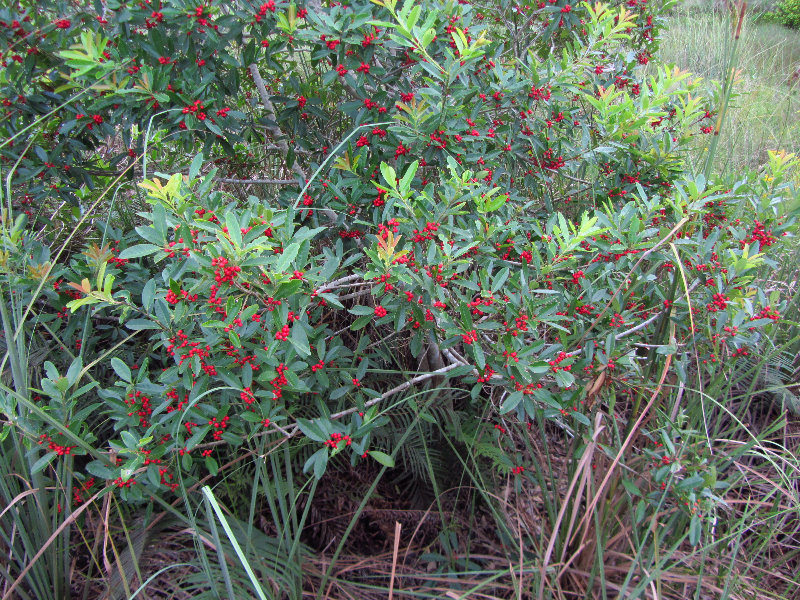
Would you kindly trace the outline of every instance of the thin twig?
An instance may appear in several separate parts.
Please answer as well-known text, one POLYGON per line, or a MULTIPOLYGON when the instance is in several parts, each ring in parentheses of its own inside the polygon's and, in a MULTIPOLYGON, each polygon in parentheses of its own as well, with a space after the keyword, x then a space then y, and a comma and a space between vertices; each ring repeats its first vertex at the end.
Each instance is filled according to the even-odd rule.
POLYGON ((323 293, 330 290, 342 287, 351 287, 348 284, 355 281, 359 281, 359 284, 363 282, 363 276, 358 274, 354 275, 349 275, 329 282, 315 289, 312 295, 323 293))
POLYGON ((217 178, 216 181, 223 183, 229 183, 245 185, 260 184, 283 185, 299 185, 299 181, 292 179, 248 179, 226 178, 217 178))
POLYGON ((394 585, 399 549, 401 530, 402 526, 400 522, 396 521, 395 525, 394 540, 391 573, 389 587, 388 599, 393 600, 394 585))
MULTIPOLYGON (((289 149, 288 144, 282 131, 277 125, 277 120, 274 107, 272 103, 257 65, 253 63, 249 65, 249 70, 259 94, 263 106, 267 114, 267 118, 276 125, 264 124, 270 134, 272 134, 274 143, 284 156, 288 155, 289 149)), ((307 175, 296 161, 292 164, 292 169, 300 176, 304 182, 307 180, 307 175)))

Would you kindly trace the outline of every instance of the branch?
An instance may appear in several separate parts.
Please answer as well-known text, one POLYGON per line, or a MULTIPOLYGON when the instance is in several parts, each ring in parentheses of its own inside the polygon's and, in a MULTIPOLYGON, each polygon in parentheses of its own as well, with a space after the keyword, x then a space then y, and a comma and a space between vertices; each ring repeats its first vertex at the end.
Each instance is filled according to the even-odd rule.
MULTIPOLYGON (((312 151, 302 148, 298 146, 295 146, 294 149, 295 154, 301 155, 299 154, 309 155, 313 153, 312 151)), ((282 150, 279 146, 275 144, 265 144, 264 149, 269 151, 282 150)))
MULTIPOLYGON (((371 289, 363 289, 362 290, 341 296, 337 297, 340 302, 342 301, 360 297, 365 296, 371 295, 371 289)), ((368 283, 362 284, 366 286, 372 286, 368 283)))
POLYGON ((344 284, 358 280, 363 280, 363 276, 357 274, 355 275, 350 275, 334 280, 323 285, 317 288, 314 292, 316 294, 325 292, 336 287, 340 287, 344 284))
MULTIPOLYGON (((419 375, 385 392, 380 396, 369 401, 364 404, 364 408, 368 408, 380 402, 393 395, 401 392, 416 384, 446 373, 461 365, 457 364, 452 364, 434 371, 419 375)), ((329 419, 334 420, 353 413, 361 409, 356 406, 330 415, 329 419)), ((284 432, 287 438, 296 436, 300 431, 298 425, 294 425, 284 432)))
MULTIPOLYGON (((277 124, 274 107, 271 101, 263 80, 256 64, 253 63, 249 65, 249 69, 260 97, 268 118, 273 122, 277 124)), ((277 148, 285 152, 288 151, 288 144, 284 138, 283 133, 277 125, 267 125, 264 127, 273 135, 277 148)))
MULTIPOLYGON (((448 372, 461 365, 455 364, 451 364, 431 372, 425 373, 417 376, 385 392, 380 396, 369 401, 364 404, 365 409, 370 407, 397 393, 404 391, 413 385, 448 372)), ((358 411, 359 407, 354 407, 332 414, 329 419, 336 419, 358 411)))
MULTIPOLYGON (((260 96, 262 104, 267 114, 267 118, 276 124, 276 125, 265 125, 266 129, 272 134, 276 147, 287 155, 289 151, 288 144, 281 129, 277 125, 274 106, 271 101, 263 80, 256 64, 252 63, 248 67, 260 96)), ((307 180, 307 176, 297 162, 294 162, 292 169, 301 176, 304 181, 307 180)))
MULTIPOLYGON (((431 372, 421 374, 385 392, 380 396, 369 401, 364 404, 364 408, 370 407, 380 402, 393 395, 401 392, 416 384, 444 374, 462 365, 459 364, 452 364, 431 372)), ((293 425, 285 429, 278 426, 271 421, 270 425, 284 434, 285 440, 297 436, 300 432, 298 425, 293 425)), ((357 406, 330 415, 329 419, 334 420, 353 413, 361 409, 357 406)), ((225 443, 223 439, 217 442, 211 442, 201 445, 205 447, 217 445, 225 443)), ((265 431, 255 434, 256 438, 273 432, 265 431)), ((194 448, 201 447, 200 444, 194 448)))
POLYGON ((299 185, 298 180, 286 179, 248 179, 226 178, 217 178, 216 180, 223 183, 229 183, 246 185, 257 184, 289 185, 299 185))
POLYGON ((651 323, 657 319, 662 315, 664 311, 662 310, 653 315, 649 318, 630 329, 627 330, 620 333, 615 336, 615 340, 619 340, 640 330, 644 328, 651 323))
POLYGON ((542 167, 542 170, 550 172, 565 178, 574 182, 581 183, 585 185, 592 186, 591 182, 563 173, 560 170, 547 168, 542 167))
MULTIPOLYGON (((289 149, 288 144, 277 124, 274 107, 271 101, 263 80, 256 64, 253 63, 249 65, 249 70, 252 76, 268 118, 277 125, 264 125, 273 136, 276 148, 288 155, 289 149)), ((319 209, 328 219, 331 225, 335 224, 338 220, 336 213, 327 207, 319 209)), ((300 176, 302 181, 308 184, 308 178, 304 170, 300 167, 299 163, 295 160, 292 166, 292 170, 300 176)), ((360 245, 360 239, 356 242, 360 245)))
POLYGON ((440 351, 448 358, 451 364, 468 366, 472 366, 462 357, 458 356, 454 350, 450 348, 444 348, 440 351))

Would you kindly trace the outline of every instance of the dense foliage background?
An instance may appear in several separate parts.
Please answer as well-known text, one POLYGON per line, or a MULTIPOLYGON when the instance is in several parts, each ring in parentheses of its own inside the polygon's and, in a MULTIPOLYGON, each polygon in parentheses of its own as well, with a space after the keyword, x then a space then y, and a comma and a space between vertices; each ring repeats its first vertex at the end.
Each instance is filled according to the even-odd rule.
MULTIPOLYGON (((150 574, 182 568, 175 594, 264 598, 324 594, 461 593, 477 585, 496 597, 535 596, 651 595, 657 584, 670 598, 719 589, 719 576, 737 574, 724 593, 739 594, 754 575, 736 561, 740 552, 761 556, 757 535, 739 548, 740 533, 788 523, 785 535, 796 538, 797 467, 781 438, 800 408, 790 383, 797 338, 781 321, 797 307, 787 264, 796 231, 798 158, 771 150, 761 168, 724 175, 715 171, 715 153, 731 100, 744 7, 735 11, 723 80, 712 85, 657 60, 658 34, 671 5, 637 0, 619 4, 425 2, 425 6, 392 2, 221 4, 152 1, 83 7, 66 3, 1 10, 4 195, 1 308, 4 346, 2 514, 4 597, 57 598, 106 587, 113 598, 159 591, 150 574), (160 571, 143 568, 146 546, 188 530, 198 547, 160 571), (391 577, 335 572, 355 552, 377 555, 395 543, 391 577), (783 484, 768 491, 759 505, 739 504, 761 469, 783 484), (394 590, 398 551, 402 542, 404 582, 394 590), (698 565, 713 554, 713 578, 698 565), (102 533, 89 533, 97 517, 105 523, 102 533)), ((771 567, 788 575, 797 561, 794 550, 771 567)), ((782 584, 756 580, 780 594, 797 587, 790 574, 782 584)))

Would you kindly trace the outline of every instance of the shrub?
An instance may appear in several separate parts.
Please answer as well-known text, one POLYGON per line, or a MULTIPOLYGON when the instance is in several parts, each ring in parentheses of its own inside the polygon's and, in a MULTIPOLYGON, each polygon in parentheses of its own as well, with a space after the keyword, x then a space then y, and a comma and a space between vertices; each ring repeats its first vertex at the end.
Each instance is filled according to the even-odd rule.
MULTIPOLYGON (((303 435, 320 448, 305 465, 321 476, 331 453, 346 451, 354 462, 367 456, 371 431, 382 422, 388 397, 438 374, 468 390, 482 413, 487 402, 500 415, 512 412, 527 421, 540 411, 572 428, 591 427, 582 405, 588 388, 601 379, 646 380, 655 373, 641 366, 637 343, 651 343, 650 357, 673 354, 680 371, 694 368, 680 348, 689 338, 705 364, 734 363, 757 345, 761 330, 780 316, 773 301, 749 286, 754 268, 768 259, 754 249, 774 247, 789 224, 779 220, 771 201, 753 201, 755 189, 770 189, 763 179, 742 183, 729 190, 680 186, 674 203, 644 198, 626 203, 622 211, 601 208, 572 221, 559 212, 545 219, 528 214, 453 163, 434 200, 431 185, 414 189, 420 173, 416 162, 400 175, 383 163, 384 202, 360 245, 349 246, 321 228, 308 228, 294 208, 276 209, 253 197, 242 207, 211 191, 212 177, 183 181, 175 175, 167 185, 144 181, 153 209, 146 215, 151 225, 137 229, 144 242, 126 247, 119 256, 130 263, 107 270, 69 306, 118 306, 128 312, 127 329, 154 331, 158 358, 140 363, 135 374, 118 360, 119 384, 101 394, 122 440, 111 445, 130 460, 122 467, 128 474, 149 463, 144 482, 162 488, 179 463, 188 472, 199 457, 214 474, 219 450, 263 434, 276 439, 303 435), (159 265, 160 273, 144 284, 140 300, 106 285, 145 256, 159 265), (436 357, 429 371, 412 373, 423 355, 436 357), (387 374, 396 369, 412 374, 396 379, 387 374), (397 346, 409 348, 406 356, 392 350, 397 346)), ((89 471, 110 480, 120 475, 93 462, 89 471)))
MULTIPOLYGON (((58 14, 53 7, 25 13, 0 11, 0 34, 8 49, 3 63, 7 73, 0 90, 7 117, 0 126, 7 140, 0 153, 19 185, 20 205, 34 214, 45 197, 76 203, 81 189, 108 182, 126 167, 130 169, 145 150, 145 131, 157 131, 165 143, 152 143, 159 158, 200 151, 227 168, 229 176, 264 162, 264 147, 286 154, 285 171, 304 178, 310 165, 324 156, 352 126, 391 120, 423 84, 418 52, 410 38, 389 39, 379 23, 390 17, 387 9, 364 2, 332 7, 323 19, 288 2, 197 7, 175 0, 156 10, 147 3, 110 3, 104 12, 82 11, 58 14)), ((423 153, 432 168, 463 127, 447 120, 458 102, 469 102, 469 116, 486 135, 491 127, 497 137, 460 141, 466 161, 499 151, 522 117, 509 104, 505 77, 525 75, 543 98, 534 103, 526 99, 526 125, 537 154, 548 150, 541 127, 557 116, 568 96, 549 98, 548 87, 565 85, 558 72, 549 73, 538 64, 552 51, 570 48, 573 55, 584 50, 585 86, 637 89, 636 67, 652 55, 663 8, 656 3, 636 3, 635 12, 625 12, 626 28, 615 28, 613 39, 604 40, 600 31, 589 32, 583 22, 590 18, 587 5, 552 2, 523 14, 511 8, 431 5, 423 24, 418 12, 405 25, 439 33, 425 41, 425 52, 437 65, 463 53, 466 65, 449 73, 461 96, 427 97, 443 139, 423 153), (502 40, 510 29, 516 33, 507 43, 519 62, 513 69, 497 69, 504 44, 483 44, 492 35, 502 40), (486 119, 492 109, 504 114, 505 124, 499 128, 486 119), (536 104, 555 110, 552 116, 531 109, 536 104)), ((368 154, 392 157, 402 140, 391 133, 379 137, 363 129, 368 154)), ((520 137, 503 157, 506 162, 524 157, 532 144, 520 137)), ((568 120, 555 122, 556 129, 567 129, 568 120)), ((570 149, 553 147, 555 157, 570 149)))
POLYGON ((796 29, 800 28, 800 1, 796 0, 779 0, 774 14, 777 21, 784 26, 796 29))

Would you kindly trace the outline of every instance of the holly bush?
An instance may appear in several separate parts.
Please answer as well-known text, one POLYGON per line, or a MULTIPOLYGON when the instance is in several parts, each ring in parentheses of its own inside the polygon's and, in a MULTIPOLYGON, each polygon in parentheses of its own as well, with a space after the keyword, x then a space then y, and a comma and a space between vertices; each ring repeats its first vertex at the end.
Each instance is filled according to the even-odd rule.
MULTIPOLYGON (((44 413, 65 415, 69 430, 54 432, 51 422, 31 415, 22 423, 43 448, 40 466, 82 453, 81 490, 91 476, 120 487, 122 496, 137 501, 212 474, 255 439, 306 447, 302 468, 320 478, 334 455, 392 465, 394 449, 374 444, 376 430, 388 423, 395 403, 409 403, 431 418, 405 391, 431 383, 454 390, 468 413, 498 424, 513 416, 526 423, 545 417, 572 435, 591 436, 605 385, 630 394, 634 421, 644 395, 668 374, 684 381, 754 352, 780 316, 784 299, 756 284, 758 270, 775 265, 775 253, 795 229, 794 157, 773 152, 764 170, 727 183, 695 175, 688 148, 693 136, 714 134, 714 106, 687 72, 651 64, 662 5, 634 0, 618 6, 542 2, 535 6, 438 3, 359 2, 302 8, 287 2, 215 4, 174 2, 108 3, 98 12, 2 14, 7 45, 17 53, 6 58, 3 159, 14 167, 10 186, 35 209, 56 193, 74 201, 76 193, 128 168, 145 200, 132 231, 101 223, 83 253, 59 259, 23 220, 5 220, 5 277, 18 303, 34 306, 49 335, 77 356, 63 378, 51 362, 42 382, 44 413), (260 165, 276 152, 281 158, 280 191, 265 197, 233 195, 218 180, 263 176, 260 165), (86 352, 99 354, 97 382, 80 387, 86 352), (169 155, 195 157, 162 175, 169 155), (90 418, 98 413, 108 420, 94 427, 90 418)), ((682 494, 709 499, 713 483, 698 476, 682 494)), ((521 474, 513 456, 499 467, 521 474)), ((668 473, 658 466, 652 480, 659 484, 668 473)))
MULTIPOLYGON (((37 205, 48 196, 78 203, 80 189, 104 183, 134 162, 145 150, 145 131, 158 131, 167 144, 158 144, 157 154, 201 151, 233 170, 256 166, 271 149, 285 156, 285 170, 301 176, 347 133, 364 123, 390 122, 396 114, 414 120, 427 111, 424 145, 410 149, 403 144, 411 139, 376 126, 360 130, 355 150, 370 156, 370 165, 360 158, 363 173, 381 157, 421 155, 432 167, 447 153, 468 160, 502 160, 509 175, 548 187, 548 174, 579 150, 565 138, 590 135, 594 146, 605 136, 571 107, 577 90, 628 89, 635 100, 640 95, 636 67, 647 63, 655 47, 654 35, 667 5, 628 1, 631 11, 605 12, 602 26, 593 26, 589 5, 552 1, 520 11, 511 3, 476 8, 467 3, 430 5, 423 22, 419 10, 404 9, 402 30, 395 30, 389 8, 362 1, 318 11, 286 2, 249 3, 113 2, 80 12, 66 3, 19 12, 0 10, 4 73, 0 86, 5 113, 0 129, 5 139, 0 154, 19 186, 19 204, 37 205), (563 66, 548 56, 555 49, 566 61, 563 66), (513 39, 500 43, 507 31, 514 31, 513 39)), ((647 175, 658 182, 671 161, 643 158, 654 171, 647 175)), ((671 105, 666 115, 652 115, 660 132, 671 130, 671 105)), ((655 101, 660 110, 667 97, 655 101)))

